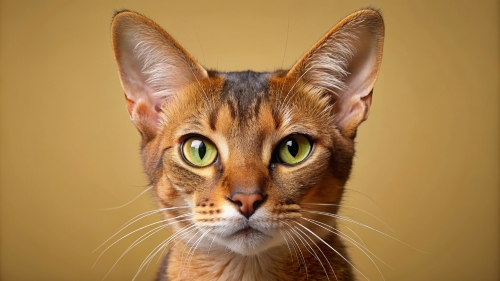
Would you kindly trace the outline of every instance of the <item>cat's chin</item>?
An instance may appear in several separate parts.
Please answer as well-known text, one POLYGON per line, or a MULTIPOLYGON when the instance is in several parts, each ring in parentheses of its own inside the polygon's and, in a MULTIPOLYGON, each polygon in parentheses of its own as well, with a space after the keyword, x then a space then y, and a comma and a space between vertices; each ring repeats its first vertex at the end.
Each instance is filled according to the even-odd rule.
POLYGON ((256 229, 249 227, 247 227, 240 230, 229 236, 220 238, 218 242, 222 245, 230 249, 234 252, 245 256, 249 256, 256 255, 272 247, 279 245, 281 243, 275 237, 267 235, 256 229))

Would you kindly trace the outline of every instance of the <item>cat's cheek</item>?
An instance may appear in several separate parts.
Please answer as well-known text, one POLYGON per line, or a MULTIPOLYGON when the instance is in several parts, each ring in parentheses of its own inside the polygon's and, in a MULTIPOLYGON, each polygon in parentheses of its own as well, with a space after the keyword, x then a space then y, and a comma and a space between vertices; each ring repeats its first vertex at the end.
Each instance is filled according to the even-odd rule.
POLYGON ((184 192, 183 188, 175 184, 170 184, 171 187, 179 193, 183 193, 184 192))
POLYGON ((313 187, 317 185, 321 178, 321 176, 327 165, 313 163, 299 167, 287 167, 285 166, 276 168, 276 174, 274 177, 274 185, 273 198, 279 198, 279 202, 284 202, 288 204, 297 203, 302 200, 303 196, 309 192, 313 187))
POLYGON ((269 236, 274 236, 278 234, 279 236, 279 229, 281 224, 279 220, 284 219, 284 215, 277 215, 264 209, 265 208, 260 208, 253 214, 249 221, 248 225, 253 228, 269 236))

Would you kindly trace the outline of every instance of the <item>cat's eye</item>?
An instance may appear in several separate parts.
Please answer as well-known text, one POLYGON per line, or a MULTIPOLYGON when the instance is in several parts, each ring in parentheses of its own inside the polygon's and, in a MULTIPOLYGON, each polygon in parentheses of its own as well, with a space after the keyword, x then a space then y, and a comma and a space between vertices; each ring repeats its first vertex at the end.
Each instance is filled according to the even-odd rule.
POLYGON ((280 162, 285 164, 294 165, 299 163, 305 159, 310 153, 312 148, 311 142, 303 135, 291 135, 279 144, 277 152, 277 156, 280 162))
POLYGON ((187 139, 182 145, 181 151, 183 156, 186 161, 195 166, 199 167, 203 167, 207 166, 211 164, 216 160, 217 154, 217 150, 215 146, 212 142, 205 138, 200 136, 195 136, 187 139))

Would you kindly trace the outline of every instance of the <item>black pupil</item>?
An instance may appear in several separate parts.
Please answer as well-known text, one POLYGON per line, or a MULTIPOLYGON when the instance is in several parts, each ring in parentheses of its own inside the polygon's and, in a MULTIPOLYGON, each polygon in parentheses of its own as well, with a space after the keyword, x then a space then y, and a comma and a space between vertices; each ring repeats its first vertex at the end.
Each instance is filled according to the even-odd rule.
POLYGON ((286 142, 286 143, 289 153, 294 157, 296 157, 298 153, 299 149, 299 145, 297 141, 295 139, 291 139, 286 142))
POLYGON ((206 153, 206 147, 204 142, 201 142, 198 147, 198 152, 200 159, 204 159, 204 157, 206 153))

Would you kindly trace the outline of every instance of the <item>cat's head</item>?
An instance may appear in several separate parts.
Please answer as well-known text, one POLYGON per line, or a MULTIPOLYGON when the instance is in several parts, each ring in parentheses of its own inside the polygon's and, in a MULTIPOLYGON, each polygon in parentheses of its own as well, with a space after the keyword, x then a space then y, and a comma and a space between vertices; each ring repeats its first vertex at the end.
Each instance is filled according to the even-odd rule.
POLYGON ((165 31, 152 21, 139 14, 123 10, 114 16, 112 24, 113 46, 129 114, 142 136, 141 150, 144 167, 153 187, 155 197, 166 218, 180 222, 173 225, 179 230, 183 227, 195 228, 219 244, 241 254, 252 255, 285 242, 284 237, 298 225, 312 229, 320 238, 327 233, 318 222, 334 224, 333 218, 307 211, 312 204, 332 204, 329 213, 335 214, 351 169, 354 152, 354 139, 358 125, 367 118, 372 98, 372 90, 380 67, 384 33, 383 20, 377 11, 368 9, 359 11, 342 20, 318 42, 288 71, 260 73, 250 71, 224 73, 205 69, 198 63, 165 31))

